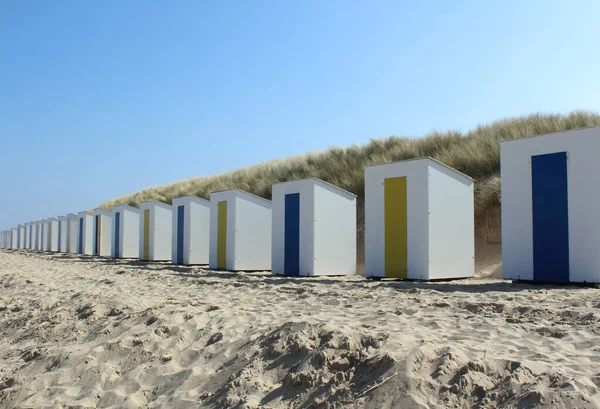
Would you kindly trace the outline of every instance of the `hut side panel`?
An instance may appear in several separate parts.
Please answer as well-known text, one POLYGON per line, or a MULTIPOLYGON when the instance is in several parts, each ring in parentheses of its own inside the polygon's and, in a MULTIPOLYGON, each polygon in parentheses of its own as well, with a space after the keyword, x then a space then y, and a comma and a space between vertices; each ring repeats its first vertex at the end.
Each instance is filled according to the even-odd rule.
POLYGON ((474 273, 474 184, 472 180, 458 176, 455 172, 432 161, 429 170, 429 273, 426 279, 439 279, 463 277, 472 277, 474 273))
POLYGON ((316 184, 314 191, 314 244, 314 266, 313 275, 339 275, 354 274, 356 270, 356 197, 345 197, 338 194, 336 188, 326 185, 316 184))

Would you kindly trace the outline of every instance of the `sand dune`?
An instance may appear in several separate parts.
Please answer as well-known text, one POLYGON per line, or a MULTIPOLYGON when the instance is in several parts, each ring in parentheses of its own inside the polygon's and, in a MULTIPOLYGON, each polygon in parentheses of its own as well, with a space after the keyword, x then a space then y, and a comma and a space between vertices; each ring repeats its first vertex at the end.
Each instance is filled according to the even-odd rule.
POLYGON ((358 408, 599 408, 600 359, 599 290, 571 287, 516 285, 496 279, 478 278, 447 283, 372 282, 359 278, 279 278, 266 273, 228 273, 166 265, 1 251, 0 262, 0 407, 105 408, 358 408))

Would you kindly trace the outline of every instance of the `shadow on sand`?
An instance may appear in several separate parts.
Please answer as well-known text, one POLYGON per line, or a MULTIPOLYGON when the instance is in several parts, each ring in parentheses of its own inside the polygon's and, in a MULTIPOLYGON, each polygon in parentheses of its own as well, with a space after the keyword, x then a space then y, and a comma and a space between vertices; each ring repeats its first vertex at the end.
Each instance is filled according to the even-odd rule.
POLYGON ((152 262, 135 259, 119 259, 73 254, 24 250, 13 250, 3 249, 2 251, 13 253, 50 256, 54 259, 71 262, 92 263, 99 263, 139 270, 163 271, 174 276, 191 279, 226 279, 240 281, 259 281, 267 285, 296 285, 309 287, 315 285, 340 285, 350 288, 363 288, 367 289, 380 286, 386 286, 400 292, 413 292, 419 290, 446 293, 462 292, 468 293, 505 292, 517 292, 543 290, 558 290, 573 291, 596 286, 592 284, 583 284, 568 283, 564 284, 550 283, 516 282, 508 280, 475 278, 432 282, 395 279, 371 280, 359 275, 355 275, 348 279, 339 276, 335 278, 329 277, 305 277, 274 275, 267 271, 253 272, 234 272, 208 269, 208 265, 183 266, 173 265, 170 261, 152 262))

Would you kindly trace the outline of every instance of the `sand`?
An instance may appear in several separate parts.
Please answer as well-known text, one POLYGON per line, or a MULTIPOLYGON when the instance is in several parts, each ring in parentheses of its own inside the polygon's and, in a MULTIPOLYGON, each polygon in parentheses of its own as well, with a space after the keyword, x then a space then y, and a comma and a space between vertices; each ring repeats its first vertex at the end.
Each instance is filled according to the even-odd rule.
POLYGON ((0 408, 41 408, 230 408, 585 408, 599 407, 600 360, 599 289, 514 284, 492 277, 498 270, 492 256, 482 277, 448 283, 376 282, 358 278, 277 278, 267 273, 229 273, 156 264, 8 251, 0 251, 0 408))

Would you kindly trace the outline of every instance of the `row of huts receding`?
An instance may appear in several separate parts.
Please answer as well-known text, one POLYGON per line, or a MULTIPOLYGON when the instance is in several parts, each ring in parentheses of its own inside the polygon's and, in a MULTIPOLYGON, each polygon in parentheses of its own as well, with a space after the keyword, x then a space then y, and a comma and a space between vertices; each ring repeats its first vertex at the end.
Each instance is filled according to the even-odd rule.
MULTIPOLYGON (((138 209, 123 204, 108 211, 103 209, 22 225, 1 234, 0 243, 5 247, 74 252, 104 257, 133 258, 149 261, 169 261, 183 265, 208 264, 211 269, 232 270, 270 270, 275 274, 305 276, 354 274, 356 270, 356 196, 321 180, 312 178, 272 185, 272 202, 237 189, 213 192, 209 201, 191 196, 176 198, 171 205, 155 201, 142 203, 138 209)), ((501 142, 502 248, 504 278, 553 282, 600 282, 600 253, 595 249, 600 237, 600 218, 596 217, 594 207, 600 191, 593 182, 596 173, 594 161, 600 147, 600 128, 592 128, 501 142)), ((431 158, 423 158, 365 167, 365 273, 367 277, 385 277, 426 280, 472 277, 474 272, 474 181, 469 177, 431 158)))

